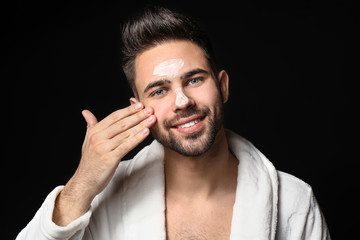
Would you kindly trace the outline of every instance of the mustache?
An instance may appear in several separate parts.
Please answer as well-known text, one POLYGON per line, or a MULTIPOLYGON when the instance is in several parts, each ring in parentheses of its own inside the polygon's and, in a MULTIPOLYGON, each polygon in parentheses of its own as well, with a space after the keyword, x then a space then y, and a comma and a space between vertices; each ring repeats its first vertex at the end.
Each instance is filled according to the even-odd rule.
POLYGON ((192 117, 190 116, 196 115, 200 115, 202 118, 207 116, 210 115, 211 112, 209 108, 205 107, 201 109, 199 109, 195 107, 191 107, 191 108, 184 110, 180 111, 174 118, 170 119, 164 121, 164 126, 169 129, 170 128, 178 121, 183 118, 192 117))

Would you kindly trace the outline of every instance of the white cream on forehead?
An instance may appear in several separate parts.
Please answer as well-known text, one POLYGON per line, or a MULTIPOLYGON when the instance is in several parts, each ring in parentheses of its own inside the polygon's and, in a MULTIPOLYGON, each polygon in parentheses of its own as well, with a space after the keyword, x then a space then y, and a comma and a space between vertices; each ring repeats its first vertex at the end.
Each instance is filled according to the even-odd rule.
POLYGON ((162 62, 155 67, 153 71, 153 75, 160 76, 165 76, 173 78, 176 77, 177 74, 180 69, 184 66, 184 61, 180 58, 176 58, 178 59, 170 59, 163 62, 162 62))
POLYGON ((183 93, 182 88, 178 87, 180 88, 176 88, 174 91, 176 95, 176 98, 175 102, 176 106, 180 107, 185 105, 187 104, 189 100, 185 94, 183 93))

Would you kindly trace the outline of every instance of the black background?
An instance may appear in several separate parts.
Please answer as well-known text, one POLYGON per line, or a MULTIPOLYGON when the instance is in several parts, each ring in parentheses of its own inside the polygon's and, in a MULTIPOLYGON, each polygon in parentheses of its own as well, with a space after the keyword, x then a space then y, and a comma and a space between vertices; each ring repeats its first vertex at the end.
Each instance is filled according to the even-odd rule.
MULTIPOLYGON (((355 209, 358 203, 354 198, 359 188, 356 174, 357 160, 351 149, 356 149, 353 114, 358 111, 353 98, 356 91, 351 82, 356 78, 351 70, 355 64, 353 55, 355 43, 354 37, 359 28, 352 1, 223 1, 157 1, 162 5, 195 18, 211 37, 220 67, 226 69, 230 77, 230 98, 225 109, 225 126, 247 138, 271 160, 277 169, 295 175, 311 185, 327 221, 333 239, 345 239, 353 234, 357 220, 355 209)), ((77 167, 86 126, 80 111, 89 108, 100 120, 113 111, 128 105, 131 94, 120 66, 120 24, 140 8, 155 1, 88 1, 84 2, 44 1, 14 1, 2 6, 2 67, 3 131, 6 137, 2 162, 2 196, 5 215, 5 239, 14 239, 16 235, 31 219, 47 195, 55 186, 65 184, 77 167)), ((152 141, 148 139, 145 143, 130 153, 127 158, 133 156, 139 148, 152 141)))

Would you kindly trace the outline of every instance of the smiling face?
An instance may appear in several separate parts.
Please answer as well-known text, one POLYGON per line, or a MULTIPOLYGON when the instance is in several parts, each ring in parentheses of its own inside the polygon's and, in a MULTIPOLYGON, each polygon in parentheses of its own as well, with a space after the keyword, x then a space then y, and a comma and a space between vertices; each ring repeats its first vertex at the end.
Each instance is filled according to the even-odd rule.
POLYGON ((198 156, 208 151, 214 142, 217 134, 222 125, 223 113, 223 102, 227 102, 228 92, 228 78, 225 71, 221 71, 215 80, 207 60, 202 51, 197 45, 189 41, 170 41, 154 47, 142 53, 136 58, 135 65, 135 83, 139 99, 144 105, 153 107, 158 122, 151 128, 152 136, 167 148, 186 156, 198 156))

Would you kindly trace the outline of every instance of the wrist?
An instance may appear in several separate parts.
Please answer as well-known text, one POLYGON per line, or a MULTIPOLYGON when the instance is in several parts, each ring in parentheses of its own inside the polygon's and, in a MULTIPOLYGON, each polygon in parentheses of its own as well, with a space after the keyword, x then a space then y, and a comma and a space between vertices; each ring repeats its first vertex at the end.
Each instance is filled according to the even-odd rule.
POLYGON ((60 226, 66 226, 73 221, 85 214, 89 209, 92 201, 94 197, 90 195, 86 195, 82 190, 77 188, 69 183, 65 187, 58 195, 55 201, 55 204, 53 212, 53 217, 52 219, 54 223, 60 226))

